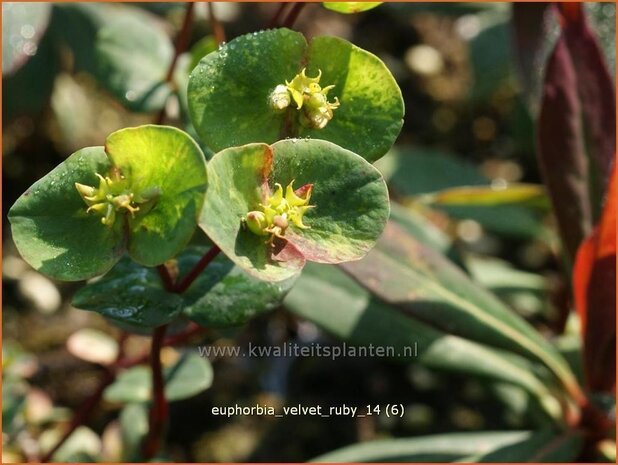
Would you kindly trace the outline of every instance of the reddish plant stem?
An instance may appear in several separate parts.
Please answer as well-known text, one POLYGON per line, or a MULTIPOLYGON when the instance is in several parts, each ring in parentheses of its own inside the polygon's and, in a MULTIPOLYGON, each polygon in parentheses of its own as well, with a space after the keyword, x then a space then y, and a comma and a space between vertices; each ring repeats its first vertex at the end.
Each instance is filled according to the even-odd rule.
MULTIPOLYGON (((189 43, 192 22, 193 22, 194 2, 187 2, 186 5, 185 15, 183 21, 180 31, 176 39, 174 55, 168 69, 164 82, 168 83, 172 83, 174 73, 179 56, 185 51, 189 43)), ((164 106, 160 111, 156 119, 156 124, 161 124, 164 122, 166 115, 166 107, 164 106)))
POLYGON ((292 28, 295 23, 300 13, 306 4, 305 2, 296 2, 288 15, 284 21, 282 25, 283 27, 292 28))
POLYGON ((226 36, 225 31, 221 23, 218 19, 215 13, 214 9, 213 2, 207 2, 210 23, 212 32, 216 42, 218 46, 226 41, 226 36))
MULTIPOLYGON (((192 322, 191 322, 184 331, 177 334, 166 337, 163 342, 163 346, 172 346, 184 343, 192 337, 207 331, 207 329, 200 326, 192 322)), ((139 365, 147 362, 151 352, 146 352, 141 355, 136 357, 119 360, 114 366, 115 369, 123 368, 124 369, 139 365)))
POLYGON ((180 294, 184 293, 193 282, 212 261, 219 253, 220 249, 218 246, 214 245, 200 260, 187 275, 178 282, 173 289, 173 292, 180 294))
POLYGON ((158 272, 164 287, 166 291, 173 292, 174 284, 173 279, 169 271, 164 264, 162 264, 157 266, 157 270, 158 272))
POLYGON ((96 389, 80 406, 72 418, 67 430, 56 444, 41 460, 42 463, 49 462, 53 456, 78 427, 85 423, 101 400, 104 390, 115 380, 115 373, 110 370, 105 372, 96 389))
POLYGON ((277 26, 283 14, 289 3, 285 2, 281 2, 275 13, 271 19, 267 26, 267 29, 278 27, 277 26))
POLYGON ((145 461, 149 461, 153 458, 160 448, 162 438, 168 411, 168 406, 164 391, 165 383, 163 377, 161 358, 161 350, 163 346, 167 325, 163 325, 155 329, 153 336, 150 357, 150 361, 152 376, 152 390, 153 394, 152 405, 149 414, 149 431, 143 445, 143 453, 145 461))

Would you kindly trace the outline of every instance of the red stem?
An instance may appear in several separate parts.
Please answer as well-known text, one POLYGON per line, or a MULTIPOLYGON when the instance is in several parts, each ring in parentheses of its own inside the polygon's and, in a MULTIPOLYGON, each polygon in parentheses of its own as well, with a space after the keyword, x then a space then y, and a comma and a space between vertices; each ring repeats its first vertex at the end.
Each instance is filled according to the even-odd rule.
POLYGON ((157 266, 157 270, 162 281, 164 287, 166 291, 172 292, 174 288, 174 284, 173 279, 169 271, 164 264, 162 264, 157 266))
MULTIPOLYGON (((192 2, 187 2, 186 7, 185 14, 181 28, 175 43, 175 51, 167 72, 164 83, 172 83, 175 69, 179 56, 185 51, 189 43, 191 28, 193 19, 194 3, 192 2)), ((161 124, 164 122, 166 115, 166 107, 164 106, 159 113, 156 119, 156 124, 161 124)))
MULTIPOLYGON (((206 331, 206 329, 192 322, 191 322, 183 332, 166 337, 163 342, 163 346, 172 346, 184 343, 192 337, 206 331)), ((118 361, 114 366, 115 369, 122 368, 124 369, 145 363, 148 359, 150 355, 150 352, 146 352, 141 355, 130 359, 123 359, 118 361)))
POLYGON ((161 358, 161 350, 163 346, 167 324, 155 329, 152 340, 152 344, 150 356, 150 361, 152 376, 152 388, 153 394, 152 405, 149 414, 149 431, 143 446, 143 453, 145 461, 150 461, 160 449, 163 433, 168 412, 168 406, 164 391, 165 383, 163 377, 161 358))
POLYGON ((101 400, 105 388, 111 384, 115 378, 115 373, 109 369, 104 375, 96 389, 84 402, 75 413, 71 421, 67 430, 56 444, 41 460, 42 463, 50 461, 52 457, 78 427, 87 421, 87 420, 101 400))
POLYGON ((286 18, 283 23, 283 27, 291 28, 296 21, 300 13, 306 4, 305 2, 296 2, 290 12, 286 18))
POLYGON ((283 14, 289 3, 285 2, 282 2, 271 19, 267 26, 267 29, 273 28, 277 27, 278 24, 280 19, 283 14))
POLYGON ((219 254, 220 250, 218 246, 214 245, 200 260, 186 276, 181 280, 176 285, 173 289, 173 292, 180 294, 184 293, 193 282, 202 272, 217 255, 219 254))
POLYGON ((219 45, 225 42, 226 38, 225 31, 222 25, 218 20, 214 11, 213 2, 207 2, 210 23, 213 35, 218 46, 219 45))

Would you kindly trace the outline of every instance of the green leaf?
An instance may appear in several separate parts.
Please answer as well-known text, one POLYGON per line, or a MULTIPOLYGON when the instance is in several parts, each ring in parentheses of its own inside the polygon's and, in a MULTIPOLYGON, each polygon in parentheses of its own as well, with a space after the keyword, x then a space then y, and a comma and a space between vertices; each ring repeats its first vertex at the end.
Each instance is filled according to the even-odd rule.
POLYGON ((125 257, 108 273, 100 279, 78 290, 73 298, 72 304, 77 308, 97 312, 114 322, 140 328, 152 328, 169 323, 179 315, 183 305, 183 300, 179 295, 166 292, 162 287, 161 282, 156 270, 145 268, 125 257))
POLYGON ((131 238, 129 242, 129 254, 135 260, 147 266, 157 265, 179 253, 189 241, 195 230, 198 215, 203 203, 207 180, 205 159, 199 147, 192 138, 182 131, 173 127, 148 125, 135 128, 122 129, 113 133, 107 138, 105 148, 112 163, 121 170, 124 176, 131 180, 133 190, 136 194, 149 188, 155 187, 160 189, 161 193, 153 208, 145 213, 137 212, 130 222, 131 238))
POLYGON ((30 188, 18 199, 9 212, 14 242, 25 260, 36 269, 54 278, 68 281, 85 279, 105 273, 120 259, 127 247, 132 258, 146 265, 157 265, 174 256, 187 244, 195 230, 206 187, 206 171, 205 160, 198 146, 186 133, 171 127, 149 125, 117 131, 107 138, 105 151, 99 147, 82 149, 71 156, 30 188), (93 187, 100 186, 96 174, 105 176, 120 169, 132 194, 138 197, 154 187, 159 192, 150 205, 141 205, 134 217, 117 208, 117 219, 110 225, 101 224, 101 215, 87 212, 88 207, 76 189, 75 183, 93 187))
POLYGON ((518 183, 503 186, 459 187, 447 189, 434 193, 425 194, 421 196, 419 200, 423 202, 435 205, 459 205, 482 206, 489 206, 517 204, 540 208, 544 210, 548 210, 550 206, 549 201, 542 186, 530 184, 522 184, 518 183))
POLYGON ((146 406, 140 403, 134 403, 128 405, 123 408, 120 414, 120 422, 122 442, 122 448, 123 460, 129 462, 138 462, 143 461, 142 454, 142 448, 143 440, 146 436, 148 432, 148 412, 146 406))
MULTIPOLYGON (((48 103, 54 87, 55 78, 60 68, 60 58, 52 36, 48 30, 36 45, 36 54, 28 59, 23 65, 13 73, 6 75, 6 69, 2 81, 2 115, 5 122, 13 120, 24 115, 37 118, 41 116, 48 103)), ((12 5, 29 6, 23 3, 16 2, 12 5)), ((8 3, 3 3, 3 7, 7 7, 8 3)), ((4 47, 6 42, 2 41, 4 47)))
POLYGON ((76 182, 94 185, 98 183, 95 173, 106 173, 112 167, 102 147, 93 147, 80 150, 73 154, 47 175, 31 186, 15 203, 10 210, 8 216, 11 223, 13 239, 23 258, 37 270, 54 278, 69 281, 80 280, 104 273, 116 263, 124 251, 124 239, 120 221, 111 228, 102 225, 98 216, 86 213, 86 205, 75 188, 76 182))
POLYGON ((392 201, 390 219, 396 223, 420 242, 444 254, 448 253, 452 246, 452 242, 448 235, 419 213, 404 207, 392 201))
MULTIPOLYGON (((140 332, 145 328, 153 328, 170 322, 177 318, 181 312, 191 320, 206 327, 224 327, 240 325, 256 315, 273 309, 278 305, 294 283, 294 278, 274 283, 264 282, 246 274, 223 255, 218 255, 182 295, 165 292, 156 269, 144 267, 125 257, 105 276, 77 291, 72 303, 75 307, 96 312, 125 328, 140 332)), ((207 247, 188 247, 177 258, 179 276, 185 276, 207 251, 207 247)))
POLYGON ((498 447, 490 451, 473 454, 462 459, 461 462, 488 463, 522 462, 551 463, 570 463, 576 461, 583 447, 583 432, 569 431, 560 434, 553 431, 540 431, 532 433, 527 437, 516 442, 498 447))
MULTIPOLYGON (((78 426, 76 429, 52 456, 51 461, 56 462, 85 462, 87 463, 96 462, 101 450, 101 442, 99 436, 89 428, 85 426, 78 426)), ((40 449, 44 453, 50 450, 60 439, 64 431, 58 428, 45 430, 39 438, 40 449)))
MULTIPOLYGON (((466 267, 470 273, 472 279, 493 293, 524 317, 530 317, 544 313, 548 306, 547 302, 550 297, 550 292, 548 280, 540 275, 516 269, 507 262, 498 259, 468 255, 465 259, 466 267)), ((542 315, 546 317, 550 315, 542 315)))
POLYGON ((500 432, 490 431, 492 432, 468 433, 452 433, 437 435, 372 441, 353 445, 325 454, 311 460, 313 462, 329 463, 352 462, 447 462, 458 461, 470 455, 485 453, 504 447, 518 443, 531 437, 535 433, 526 431, 516 431, 500 432))
MULTIPOLYGON (((272 310, 278 306, 284 297, 294 284, 296 277, 277 282, 264 282, 247 274, 231 262, 227 257, 221 255, 212 261, 182 296, 184 303, 183 314, 193 321, 205 327, 225 327, 241 325, 258 314, 272 310)), ((178 259, 179 268, 182 276, 193 267, 204 253, 205 249, 192 248, 183 253, 178 259)))
POLYGON ((8 2, 2 4, 2 73, 4 77, 15 72, 28 61, 30 57, 35 55, 37 51, 37 43, 46 30, 51 10, 51 3, 36 3, 8 2))
POLYGON ((346 341, 363 346, 373 345, 393 348, 395 358, 407 362, 417 362, 434 369, 501 381, 521 387, 539 399, 548 414, 554 417, 559 411, 559 407, 541 380, 533 374, 534 369, 525 359, 457 337, 435 328, 408 314, 403 314, 394 307, 374 298, 353 280, 336 267, 324 265, 308 264, 303 271, 300 278, 284 301, 285 307, 297 315, 315 323, 326 331, 346 341))
POLYGON ((511 311, 493 295, 476 285, 458 268, 438 253, 424 246, 396 226, 389 224, 375 249, 362 261, 342 265, 345 270, 378 298, 397 307, 402 311, 435 327, 459 336, 520 354, 545 364, 563 383, 569 389, 577 389, 574 377, 563 358, 533 327, 511 311))
POLYGON ((96 77, 120 101, 131 110, 144 112, 155 111, 163 107, 171 91, 169 85, 164 82, 168 68, 173 56, 173 47, 169 38, 157 20, 151 15, 144 12, 126 11, 127 14, 120 15, 98 30, 94 52, 97 60, 96 77))
MULTIPOLYGON (((506 236, 533 238, 539 235, 542 225, 539 215, 529 208, 530 204, 508 204, 505 200, 513 200, 513 191, 503 190, 498 195, 496 187, 492 189, 491 201, 487 201, 487 194, 484 202, 480 203, 478 195, 470 201, 464 204, 462 194, 473 192, 479 193, 481 189, 489 189, 491 185, 490 180, 480 173, 476 167, 453 155, 429 148, 409 146, 395 149, 376 164, 386 179, 395 197, 406 201, 431 200, 439 197, 444 190, 446 196, 459 195, 459 202, 453 204, 436 202, 434 206, 455 218, 475 220, 488 230, 506 236), (426 173, 441 173, 429 176, 426 173), (454 188, 462 188, 458 191, 453 191, 454 188)), ((526 195, 528 201, 539 192, 534 187, 532 192, 525 193, 518 191, 519 201, 526 195)), ((531 202, 536 208, 538 200, 531 202)))
POLYGON ((308 46, 302 34, 285 29, 275 29, 238 37, 203 59, 191 75, 188 92, 189 105, 192 121, 201 139, 214 151, 254 142, 272 143, 285 137, 306 136, 329 140, 361 155, 370 161, 378 159, 391 147, 401 128, 404 109, 400 90, 387 68, 377 57, 341 39, 332 37, 317 37, 308 46), (334 110, 334 116, 323 129, 300 128, 299 111, 292 105, 282 112, 271 109, 267 100, 275 87, 293 79, 306 66, 308 76, 315 76, 322 70, 320 86, 335 85, 329 94, 329 100, 337 96, 342 106, 334 110))
MULTIPOLYGON (((213 374, 212 368, 208 360, 195 353, 189 353, 183 355, 177 363, 164 369, 165 395, 168 401, 176 401, 192 397, 209 388, 212 384, 213 374)), ((120 374, 114 383, 105 390, 104 397, 108 402, 127 403, 147 402, 151 400, 151 390, 151 372, 149 368, 144 366, 138 366, 130 369, 120 374)))
POLYGON ((239 266, 260 279, 276 281, 290 277, 303 267, 305 259, 318 262, 333 263, 359 259, 371 249, 383 229, 389 214, 388 192, 379 172, 359 156, 326 141, 293 139, 278 142, 270 146, 263 144, 251 144, 241 147, 227 149, 215 155, 208 165, 210 183, 199 224, 211 239, 239 266), (287 241, 282 251, 272 249, 264 236, 259 236, 243 227, 242 219, 247 213, 256 209, 263 200, 264 190, 273 190, 276 182, 287 187, 294 180, 296 187, 314 184, 310 203, 316 206, 305 214, 305 222, 311 229, 300 230, 291 225, 286 234, 287 241))
POLYGON ((3 369, 2 410, 2 423, 5 434, 12 434, 20 429, 21 423, 20 418, 24 411, 26 406, 26 398, 28 387, 25 383, 18 379, 7 376, 3 369))
POLYGON ((323 2, 324 7, 330 10, 346 14, 352 14, 366 11, 374 8, 382 4, 384 2, 323 2))
POLYGON ((242 226, 242 218, 250 211, 254 210, 262 200, 260 187, 270 173, 273 155, 270 147, 263 144, 251 144, 246 146, 227 149, 215 155, 208 164, 209 184, 199 224, 213 242, 239 267, 259 278, 274 281, 284 280, 294 275, 304 265, 305 259, 294 247, 286 246, 290 253, 287 261, 275 261, 270 258, 271 252, 265 243, 266 238, 254 234, 242 226))

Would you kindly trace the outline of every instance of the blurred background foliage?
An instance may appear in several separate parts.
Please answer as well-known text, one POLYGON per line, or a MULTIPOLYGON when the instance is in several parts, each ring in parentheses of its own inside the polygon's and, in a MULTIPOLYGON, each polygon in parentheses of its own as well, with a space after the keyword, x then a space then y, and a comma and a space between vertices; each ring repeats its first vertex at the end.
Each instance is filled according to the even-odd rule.
MULTIPOLYGON (((573 321, 566 321, 570 288, 562 272, 558 241, 536 164, 534 129, 543 64, 558 33, 555 18, 548 16, 546 41, 530 62, 527 75, 517 68, 513 29, 513 5, 505 3, 395 3, 354 15, 341 15, 316 4, 306 5, 295 27, 307 35, 338 35, 378 55, 392 71, 402 90, 406 106, 405 124, 396 145, 377 165, 387 179, 394 203, 392 218, 456 262, 477 283, 490 290, 543 333, 553 338, 578 370, 579 338, 573 321)), ((22 192, 79 147, 101 145, 108 134, 118 128, 152 122, 165 105, 169 122, 191 131, 183 95, 189 72, 201 57, 215 47, 206 4, 197 5, 190 52, 180 57, 172 85, 162 84, 173 54, 173 39, 183 19, 183 3, 108 4, 100 3, 3 3, 3 317, 3 461, 28 460, 52 445, 74 409, 94 390, 101 369, 83 347, 92 344, 67 344, 68 338, 84 328, 98 329, 99 352, 113 356, 117 331, 96 314, 73 309, 68 301, 80 284, 54 282, 30 269, 17 255, 6 220, 7 209, 22 192)), ((349 444, 371 440, 461 431, 540 429, 546 420, 520 387, 500 381, 435 370, 409 360, 286 358, 260 359, 219 358, 212 361, 215 376, 211 390, 172 404, 167 458, 179 461, 304 461, 349 444), (276 406, 298 403, 311 405, 403 403, 407 411, 404 417, 329 418, 309 417, 212 417, 211 406, 257 403, 276 406)), ((366 293, 338 270, 322 271, 312 264, 280 310, 259 317, 240 329, 208 332, 202 342, 218 345, 279 344, 284 342, 340 344, 340 339, 370 340, 384 345, 412 343, 406 317, 366 296, 359 310, 345 304, 366 293), (337 292, 329 295, 327 275, 350 291, 333 324, 337 292), (324 304, 306 306, 307 294, 324 304)), ((128 460, 127 450, 135 446, 145 425, 143 413, 135 403, 119 411, 119 403, 110 398, 56 455, 55 460, 128 460)), ((278 5, 218 3, 213 7, 229 38, 265 28, 278 5)), ((585 7, 615 77, 615 4, 590 2, 585 7)), ((127 350, 139 353, 148 345, 146 337, 130 336, 127 350)), ((165 353, 168 364, 178 360, 180 351, 168 348, 165 353)), ((507 442, 526 438, 500 437, 507 442)))

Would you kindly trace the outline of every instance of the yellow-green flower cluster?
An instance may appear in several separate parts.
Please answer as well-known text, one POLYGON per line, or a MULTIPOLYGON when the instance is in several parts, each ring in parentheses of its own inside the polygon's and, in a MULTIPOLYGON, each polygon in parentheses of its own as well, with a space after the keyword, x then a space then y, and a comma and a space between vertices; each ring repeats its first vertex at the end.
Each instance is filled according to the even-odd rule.
POLYGON ((93 187, 75 182, 75 187, 88 207, 86 212, 100 215, 102 224, 110 227, 114 224, 118 210, 125 209, 133 217, 136 212, 140 210, 140 205, 144 208, 150 209, 161 193, 160 189, 156 187, 146 189, 136 196, 128 187, 127 180, 117 172, 113 171, 110 176, 103 176, 97 173, 95 174, 99 180, 99 184, 98 188, 93 187))
POLYGON ((275 237, 283 238, 287 229, 290 224, 301 229, 307 229, 311 228, 303 223, 303 217, 307 210, 315 206, 309 204, 313 186, 312 184, 307 184, 296 190, 293 189, 293 180, 286 188, 284 196, 282 184, 276 183, 274 193, 267 198, 264 203, 259 204, 259 209, 248 213, 244 220, 244 222, 248 229, 255 234, 262 236, 270 236, 268 243, 272 243, 275 237))
POLYGON ((337 109, 340 105, 336 96, 334 102, 329 102, 327 94, 335 85, 330 85, 322 88, 319 83, 322 73, 319 69, 318 75, 313 78, 306 76, 304 68, 300 74, 296 75, 289 83, 286 79, 285 85, 281 84, 276 86, 270 96, 270 104, 273 109, 280 111, 286 109, 293 101, 300 112, 300 122, 303 126, 318 129, 324 128, 333 117, 333 110, 337 109))

